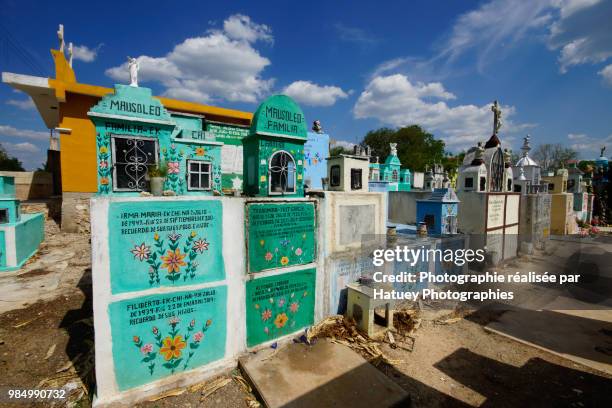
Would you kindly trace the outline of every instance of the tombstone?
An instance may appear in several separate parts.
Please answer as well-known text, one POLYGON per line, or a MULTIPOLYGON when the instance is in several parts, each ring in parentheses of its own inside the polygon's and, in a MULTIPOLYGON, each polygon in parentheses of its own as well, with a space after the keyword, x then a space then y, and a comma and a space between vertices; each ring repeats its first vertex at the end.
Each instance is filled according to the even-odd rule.
POLYGON ((376 156, 374 161, 370 163, 369 168, 369 176, 368 178, 369 182, 376 182, 380 181, 380 165, 378 162, 378 156, 376 156))
POLYGON ((410 191, 411 187, 411 179, 409 169, 401 170, 401 162, 397 154, 397 143, 390 143, 390 153, 387 157, 384 164, 380 164, 379 167, 380 181, 387 183, 387 191, 410 191))
POLYGON ((151 89, 142 87, 121 85, 116 84, 113 93, 107 95, 87 113, 96 127, 96 146, 98 169, 98 195, 112 195, 135 196, 152 190, 154 177, 161 178, 162 188, 167 194, 178 195, 210 195, 221 191, 221 148, 223 143, 216 141, 213 136, 203 130, 202 118, 195 115, 171 114, 166 110, 158 99, 152 97, 151 89), (155 169, 161 172, 155 174, 155 169))
POLYGON ((520 193, 514 193, 513 173, 510 161, 510 153, 507 149, 503 149, 499 135, 502 113, 496 100, 492 106, 493 118, 493 133, 484 145, 480 142, 466 153, 463 163, 459 170, 457 181, 457 195, 460 201, 458 216, 458 227, 461 232, 470 234, 470 245, 472 249, 481 249, 486 247, 490 258, 496 262, 517 256, 520 212, 520 193))
POLYGON ((307 141, 304 146, 304 159, 303 163, 304 167, 304 185, 311 190, 319 190, 323 189, 322 181, 327 175, 327 158, 329 155, 329 135, 324 133, 315 132, 308 132, 307 141))
POLYGON ((249 135, 249 127, 233 124, 219 123, 209 120, 205 120, 205 131, 212 139, 223 143, 221 150, 221 171, 222 189, 225 191, 242 191, 243 177, 243 154, 242 139, 249 135))
MULTIPOLYGON (((201 116, 168 112, 148 88, 139 87, 116 84, 114 92, 102 98, 88 113, 96 129, 96 150, 98 157, 98 193, 91 203, 92 237, 92 266, 97 392, 95 403, 102 405, 120 401, 134 401, 176 385, 216 373, 210 368, 227 364, 237 352, 237 346, 227 336, 237 331, 238 324, 227 320, 228 309, 236 313, 236 305, 228 301, 228 289, 241 290, 225 273, 244 270, 242 246, 224 237, 224 212, 229 211, 229 219, 240 220, 244 213, 242 205, 234 205, 213 195, 221 190, 221 143, 204 130, 201 116), (164 197, 149 197, 156 178, 161 180, 164 197), (225 244, 236 257, 223 258, 225 244)), ((240 221, 236 235, 243 229, 240 221)))
POLYGON ((0 176, 0 272, 17 270, 37 251, 40 244, 44 239, 44 219, 45 217, 43 213, 26 214, 20 214, 20 202, 15 196, 15 190, 14 177, 10 176, 0 176))
POLYGON ((360 146, 355 146, 355 154, 351 155, 345 154, 340 154, 327 159, 329 186, 328 190, 333 191, 356 192, 365 192, 369 191, 368 183, 368 179, 370 167, 370 158, 360 146))
POLYGON ((574 195, 567 192, 569 171, 563 168, 558 170, 553 176, 549 174, 542 176, 542 181, 548 184, 548 191, 551 195, 551 214, 550 229, 552 234, 559 235, 574 234, 578 232, 578 227, 576 223, 576 215, 574 211, 574 195))
POLYGON ((304 145, 307 140, 307 134, 304 115, 298 104, 286 95, 274 95, 265 100, 259 107, 253 116, 249 136, 243 139, 243 152, 244 160, 243 165, 244 191, 247 195, 261 197, 304 197, 304 145))
POLYGON ((428 234, 435 235, 453 235, 457 234, 457 222, 458 206, 459 200, 452 188, 441 188, 435 190, 429 198, 424 200, 417 200, 417 224, 423 222, 427 225, 428 234))
POLYGON ((269 98, 260 105, 254 116, 248 137, 243 139, 245 192, 258 198, 246 200, 245 221, 248 281, 246 285, 246 343, 248 347, 256 347, 294 333, 313 323, 317 272, 317 238, 316 209, 314 200, 304 198, 304 146, 307 141, 306 122, 301 109, 289 96, 277 95, 269 98))

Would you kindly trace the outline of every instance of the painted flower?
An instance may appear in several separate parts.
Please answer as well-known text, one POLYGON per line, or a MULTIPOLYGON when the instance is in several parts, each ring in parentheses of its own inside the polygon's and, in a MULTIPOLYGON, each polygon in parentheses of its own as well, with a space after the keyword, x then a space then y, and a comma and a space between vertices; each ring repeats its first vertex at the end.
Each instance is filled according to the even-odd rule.
POLYGON ((108 166, 108 162, 104 160, 102 160, 101 162, 100 160, 99 167, 102 169, 106 169, 108 166))
POLYGON ((196 323, 195 319, 192 319, 190 323, 190 327, 194 327, 196 323))
POLYGON ((195 231, 192 231, 190 235, 191 235, 192 238, 195 238, 197 234, 195 231))
POLYGON ((108 150, 106 146, 101 146, 99 150, 101 154, 104 154, 108 152, 108 150))
POLYGON ((281 265, 283 265, 283 266, 288 264, 289 262, 289 258, 287 256, 283 256, 280 261, 281 265))
POLYGON ((109 179, 106 177, 102 177, 100 180, 100 184, 103 185, 108 185, 109 183, 109 179))
POLYGON ((168 162, 168 166, 167 170, 169 174, 177 174, 180 172, 179 167, 179 163, 177 162, 168 162))
POLYGON ((271 304, 274 304, 274 299, 272 298, 270 298, 269 301, 271 304))
POLYGON ((306 239, 306 233, 303 233, 302 236, 303 239, 306 239))
POLYGON ((284 327, 288 320, 288 318, 286 314, 285 313, 281 313, 277 315, 274 321, 275 326, 280 329, 280 328, 284 327))
POLYGON ((264 246, 265 242, 263 239, 259 241, 260 245, 260 246, 264 246))
POLYGON ((194 242, 193 247, 196 251, 201 253, 206 250, 208 250, 209 244, 205 239, 199 239, 194 242))
POLYGON ((159 329, 158 328, 154 326, 152 329, 152 333, 155 335, 157 335, 159 333, 159 329))
POLYGON ((262 175, 260 178, 260 182, 262 182, 262 183, 266 181, 266 176, 262 175))
POLYGON ((141 245, 135 245, 133 249, 130 251, 134 256, 135 259, 139 259, 139 261, 142 261, 148 259, 150 254, 150 247, 145 245, 144 241, 141 245))
POLYGON ((206 152, 206 150, 205 149, 201 147, 197 147, 195 150, 195 154, 198 156, 204 156, 206 152))
POLYGON ((207 327, 211 326, 212 322, 212 319, 208 319, 206 322, 206 327, 207 327))
POLYGON ((178 317, 174 316, 169 319, 169 324, 173 326, 177 325, 180 321, 180 319, 178 317))
POLYGON ((295 253, 297 256, 301 256, 303 252, 301 248, 297 248, 295 251, 295 253))
POLYGON ((133 336, 133 339, 134 343, 138 343, 140 342, 140 338, 137 336, 133 336))
POLYGON ((262 321, 266 321, 270 319, 272 316, 272 312, 270 309, 266 309, 262 312, 261 317, 262 321))
POLYGON ((286 238, 282 240, 280 244, 284 247, 288 246, 290 243, 290 241, 286 238))
POLYGON ((304 290, 303 297, 305 297, 309 294, 307 293, 309 292, 305 291, 304 290))
POLYGON ((257 311, 260 307, 260 305, 259 304, 255 304, 254 306, 257 311))
POLYGON ((296 313, 298 311, 299 307, 299 303, 295 302, 292 302, 290 306, 290 310, 292 313, 296 313))
POLYGON ((181 350, 185 348, 186 344, 183 340, 181 335, 178 335, 173 338, 169 336, 163 340, 163 345, 159 351, 164 357, 166 361, 170 360, 173 358, 179 358, 183 352, 181 350))
POLYGON ((278 302, 278 306, 281 307, 283 307, 285 303, 285 299, 284 298, 280 298, 278 302))
POLYGON ((266 327, 264 327, 264 332, 267 334, 269 334, 269 329, 266 325, 266 327))
POLYGON ((152 352, 153 348, 153 345, 149 343, 144 345, 143 345, 140 350, 141 350, 142 354, 146 355, 152 352))
POLYGON ((293 298, 294 298, 295 294, 296 293, 291 293, 290 297, 293 298))
POLYGON ((184 259, 186 256, 186 254, 181 253, 178 247, 174 252, 170 250, 167 251, 167 255, 161 257, 163 262, 161 266, 162 268, 166 268, 168 271, 168 273, 179 273, 182 266, 186 266, 184 259))
POLYGON ((181 237, 181 234, 177 234, 174 232, 172 232, 172 233, 168 235, 168 239, 169 239, 173 242, 174 242, 178 241, 181 237))
POLYGON ((198 332, 194 334, 194 341, 197 343, 199 343, 202 339, 204 336, 204 334, 202 332, 198 332))
POLYGON ((272 253, 268 251, 265 255, 265 260, 267 261, 269 261, 273 258, 273 254, 272 253))
POLYGON ((160 237, 158 233, 156 232, 154 235, 154 240, 157 241, 158 241, 160 237))

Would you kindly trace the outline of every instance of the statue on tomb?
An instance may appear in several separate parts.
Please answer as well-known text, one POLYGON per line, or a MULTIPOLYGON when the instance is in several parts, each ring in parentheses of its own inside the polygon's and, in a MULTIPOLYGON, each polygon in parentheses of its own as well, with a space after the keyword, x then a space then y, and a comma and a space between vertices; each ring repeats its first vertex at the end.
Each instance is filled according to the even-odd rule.
POLYGON ((323 130, 321 124, 319 120, 315 120, 313 123, 312 129, 315 133, 319 133, 319 134, 323 133, 323 130))
POLYGON ((491 108, 491 109, 494 114, 493 135, 497 135, 503 123, 502 118, 502 112, 497 100, 495 100, 491 108))
POLYGON ((130 79, 130 86, 137 87, 138 87, 138 75, 139 65, 137 59, 128 56, 128 64, 130 79))
POLYGON ((478 142, 475 152, 475 159, 477 159, 482 160, 484 155, 485 150, 482 144, 482 142, 478 142))
POLYGON ((511 165, 512 155, 509 149, 505 147, 504 152, 504 162, 506 167, 510 167, 511 165))
POLYGON ((604 153, 606 149, 606 147, 607 146, 603 145, 600 150, 600 157, 604 157, 604 153))
POLYGON ((390 155, 395 156, 397 156, 397 143, 390 143, 390 155))
POLYGON ((59 27, 57 33, 58 38, 59 42, 59 50, 60 52, 64 52, 64 44, 65 46, 64 37, 64 28, 63 24, 59 24, 59 27))
POLYGON ((71 41, 68 46, 68 48, 69 66, 72 67, 73 63, 73 44, 71 41))

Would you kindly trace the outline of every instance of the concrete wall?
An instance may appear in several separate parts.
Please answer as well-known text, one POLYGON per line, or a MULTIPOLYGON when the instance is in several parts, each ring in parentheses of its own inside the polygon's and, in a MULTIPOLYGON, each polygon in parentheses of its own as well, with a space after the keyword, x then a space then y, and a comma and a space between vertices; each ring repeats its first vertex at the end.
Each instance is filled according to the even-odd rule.
MULTIPOLYGON (((283 278, 294 272, 299 273, 308 269, 316 268, 316 289, 308 296, 314 296, 314 320, 320 320, 324 315, 323 304, 328 295, 324 281, 324 268, 317 265, 325 256, 325 244, 320 244, 316 262, 305 265, 297 265, 250 274, 246 274, 246 251, 245 204, 256 202, 314 202, 307 199, 251 199, 231 197, 134 197, 128 198, 118 197, 108 198, 96 197, 91 199, 92 229, 92 253, 93 299, 96 353, 97 404, 104 405, 119 402, 127 405, 167 390, 201 381, 235 365, 238 357, 250 349, 247 344, 247 308, 252 306, 246 297, 249 284, 275 277, 283 278), (222 278, 210 281, 178 282, 175 287, 167 282, 144 289, 118 292, 112 288, 118 272, 111 272, 112 258, 119 256, 133 263, 135 258, 128 253, 129 248, 111 252, 112 241, 118 239, 120 228, 142 228, 143 224, 124 224, 122 218, 118 219, 113 204, 145 203, 149 205, 145 209, 166 208, 169 204, 177 207, 188 205, 195 209, 208 207, 220 203, 222 210, 221 225, 215 224, 214 229, 222 229, 222 244, 209 238, 210 247, 222 245, 222 262, 224 273, 222 278), (170 376, 150 379, 148 384, 124 387, 116 376, 114 353, 124 353, 131 358, 139 351, 132 347, 118 347, 129 332, 123 333, 118 339, 111 335, 118 325, 110 312, 124 305, 136 305, 180 295, 186 291, 193 292, 212 290, 228 296, 220 297, 219 314, 212 318, 211 328, 222 327, 223 332, 207 333, 202 342, 205 349, 223 336, 223 343, 216 345, 217 351, 222 353, 209 362, 186 370, 180 369, 170 376), (121 227, 110 229, 110 224, 114 225, 121 220, 121 227)), ((302 328, 296 328, 292 331, 288 325, 285 336, 257 345, 255 349, 266 347, 274 341, 284 341, 302 328)), ((165 232, 155 239, 146 241, 152 251, 157 251, 154 246, 163 241, 169 242, 165 232)), ((146 263, 142 263, 142 270, 126 269, 129 273, 142 274, 142 278, 147 279, 146 263)), ((345 193, 335 193, 334 207, 355 201, 337 199, 345 193)), ((317 208, 326 208, 327 198, 315 203, 317 208)), ((375 195, 369 201, 362 196, 360 202, 368 203, 383 195, 375 195)), ((189 233, 181 230, 182 238, 179 250, 184 251, 182 241, 189 233)), ((192 316, 185 314, 180 324, 184 326, 192 316)), ((135 235, 131 244, 140 245, 141 238, 135 235)), ((130 335, 140 335, 139 326, 135 326, 130 335)), ((319 239, 327 234, 320 227, 317 231, 319 239)), ((262 309, 254 312, 261 313, 266 306, 267 298, 261 302, 262 309)), ((317 221, 327 219, 326 214, 317 215, 317 221)), ((383 226, 380 218, 376 224, 379 232, 383 226)), ((143 338, 150 338, 151 334, 149 330, 144 332, 143 338)), ((159 321, 160 330, 166 324, 164 319, 159 321)), ((212 270, 205 269, 203 274, 213 274, 212 270)), ((378 201, 378 211, 383 205, 378 201)), ((202 234, 196 229, 198 238, 202 234)), ((202 261, 203 268, 209 268, 202 261)))
POLYGON ((2 258, 0 271, 9 271, 14 270, 20 267, 37 251, 40 244, 44 238, 44 214, 40 213, 36 214, 22 214, 21 219, 19 222, 0 225, 0 231, 2 234, 2 245, 0 248, 2 258))
POLYGON ((34 199, 38 199, 49 198, 53 193, 53 178, 51 173, 35 171, 36 172, 22 172, 0 171, 0 175, 5 176, 11 176, 15 178, 15 192, 16 198, 22 201, 34 199))
POLYGON ((569 193, 559 193, 557 194, 551 194, 552 199, 550 223, 551 234, 556 235, 576 234, 578 230, 573 209, 573 194, 569 193))
POLYGON ((388 218, 390 222, 408 224, 412 224, 416 223, 416 201, 420 199, 426 199, 430 197, 432 192, 430 191, 421 191, 413 190, 411 191, 390 191, 388 194, 388 218))
POLYGON ((65 192, 62 194, 61 213, 61 229, 65 232, 72 232, 89 234, 90 230, 90 198, 93 197, 94 193, 77 193, 65 192))
POLYGON ((537 249, 543 249, 545 244, 548 239, 550 232, 551 196, 548 194, 530 194, 521 196, 519 233, 520 235, 520 242, 528 242, 533 244, 537 249))

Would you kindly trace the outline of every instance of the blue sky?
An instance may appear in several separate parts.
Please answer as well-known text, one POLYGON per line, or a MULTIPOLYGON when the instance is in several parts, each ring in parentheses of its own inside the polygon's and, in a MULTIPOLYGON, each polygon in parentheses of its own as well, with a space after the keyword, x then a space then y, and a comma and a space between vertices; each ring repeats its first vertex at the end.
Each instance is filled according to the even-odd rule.
MULTIPOLYGON (((140 85, 152 87, 157 94, 249 111, 270 94, 287 93, 301 103, 309 123, 318 118, 332 138, 350 142, 360 141, 367 131, 382 126, 419 124, 446 142, 448 151, 457 152, 491 136, 490 102, 498 98, 504 110, 503 142, 517 151, 525 134, 531 134, 533 144, 559 142, 573 147, 586 159, 595 157, 601 144, 612 144, 612 0, 455 1, 369 2, 172 2, 38 2, 3 0, 0 10, 0 70, 33 75, 52 75, 53 67, 49 49, 57 47, 56 25, 64 23, 66 41, 76 44, 74 68, 79 82, 106 86, 127 81, 126 55, 140 58, 140 85), (36 60, 35 64, 25 62, 7 43, 7 34, 36 60)), ((49 132, 25 96, 2 84, 0 90, 0 142, 29 168, 37 168, 45 158, 49 132)))

